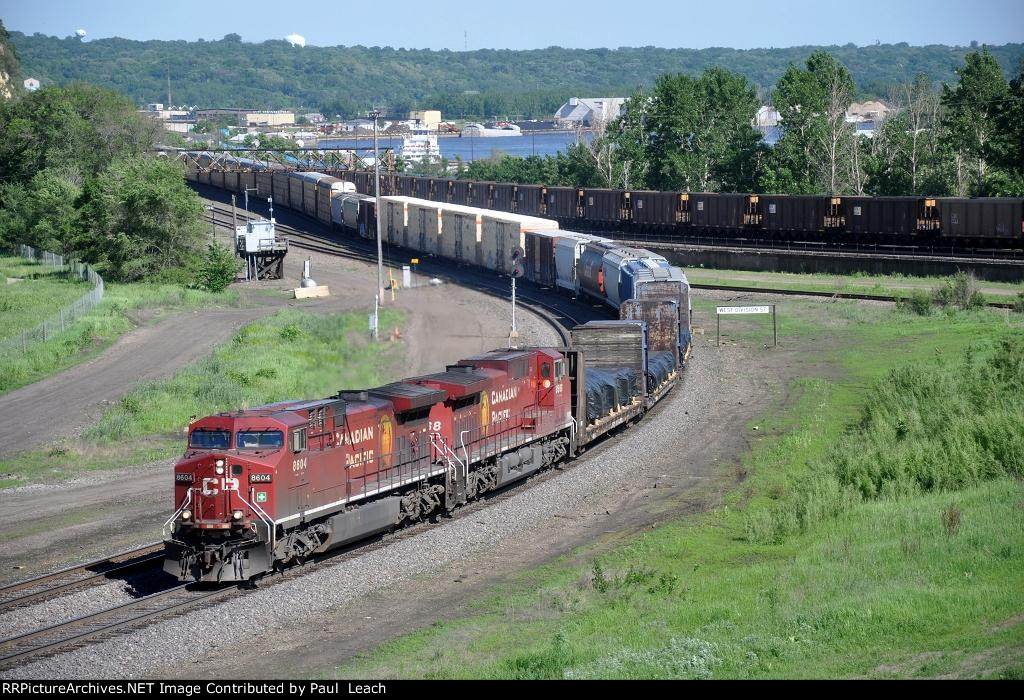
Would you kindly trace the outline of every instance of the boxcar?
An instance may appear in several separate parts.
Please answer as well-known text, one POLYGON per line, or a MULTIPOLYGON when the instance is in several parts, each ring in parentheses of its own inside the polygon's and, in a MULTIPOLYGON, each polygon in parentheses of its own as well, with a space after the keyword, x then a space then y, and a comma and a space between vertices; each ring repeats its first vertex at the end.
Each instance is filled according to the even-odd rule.
POLYGON ((528 230, 525 234, 525 278, 537 284, 548 287, 555 287, 557 278, 556 257, 556 246, 561 232, 557 230, 528 230))
POLYGON ((381 226, 383 240, 393 245, 405 245, 408 220, 408 203, 418 201, 404 196, 390 196, 381 198, 382 215, 381 226))
POLYGON ((489 269, 504 273, 511 272, 511 252, 517 248, 525 250, 526 243, 525 236, 527 230, 558 230, 558 224, 554 220, 509 213, 488 211, 482 213, 482 226, 480 242, 481 259, 479 264, 489 269))
POLYGON ((409 204, 408 210, 408 247, 425 253, 434 254, 439 253, 442 218, 444 203, 421 200, 409 204))
POLYGON ((481 213, 478 209, 456 205, 448 205, 442 208, 441 214, 442 218, 440 242, 440 255, 448 259, 473 264, 480 264, 479 246, 482 226, 481 213))
POLYGON ((953 198, 944 198, 939 200, 939 205, 941 220, 941 236, 948 237, 1017 239, 1024 237, 1024 199, 1014 198, 983 198, 975 199, 953 198))

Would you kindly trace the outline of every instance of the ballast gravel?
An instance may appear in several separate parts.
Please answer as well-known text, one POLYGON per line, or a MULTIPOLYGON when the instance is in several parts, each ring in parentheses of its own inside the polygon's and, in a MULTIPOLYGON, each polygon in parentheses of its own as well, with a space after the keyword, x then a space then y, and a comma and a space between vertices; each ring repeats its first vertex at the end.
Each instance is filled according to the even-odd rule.
MULTIPOLYGON (((206 653, 238 640, 247 640, 261 651, 272 650, 275 629, 303 624, 316 625, 324 612, 413 576, 426 575, 491 548, 498 543, 527 542, 539 528, 548 528, 553 514, 593 515, 590 503, 611 490, 665 478, 666 460, 651 457, 678 454, 680 444, 701 440, 708 426, 693 418, 705 414, 721 388, 722 376, 728 376, 729 356, 707 353, 687 368, 680 383, 656 411, 601 450, 599 458, 576 460, 569 468, 519 492, 474 511, 471 516, 452 520, 325 568, 259 590, 238 593, 237 598, 152 625, 129 634, 5 671, 3 676, 28 679, 140 677, 175 664, 200 663, 206 653)), ((682 485, 685 473, 667 475, 682 485)), ((686 465, 672 465, 684 472, 686 465)))

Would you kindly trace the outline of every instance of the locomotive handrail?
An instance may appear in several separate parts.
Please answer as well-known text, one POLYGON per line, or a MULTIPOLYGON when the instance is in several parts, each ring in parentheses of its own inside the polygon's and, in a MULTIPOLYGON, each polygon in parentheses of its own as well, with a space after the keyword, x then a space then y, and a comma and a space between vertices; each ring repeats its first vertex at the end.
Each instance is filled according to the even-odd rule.
POLYGON ((161 531, 162 537, 166 538, 167 534, 166 530, 167 526, 175 520, 179 515, 192 501, 192 492, 195 487, 191 487, 187 490, 185 499, 182 504, 163 525, 161 531))
MULTIPOLYGON (((257 514, 260 518, 268 527, 268 538, 271 544, 270 551, 273 552, 276 546, 276 524, 262 508, 256 505, 255 498, 253 498, 252 503, 248 502, 241 494, 241 492, 237 491, 235 493, 242 502, 257 514)), ((250 487, 251 495, 254 491, 254 487, 250 487)))

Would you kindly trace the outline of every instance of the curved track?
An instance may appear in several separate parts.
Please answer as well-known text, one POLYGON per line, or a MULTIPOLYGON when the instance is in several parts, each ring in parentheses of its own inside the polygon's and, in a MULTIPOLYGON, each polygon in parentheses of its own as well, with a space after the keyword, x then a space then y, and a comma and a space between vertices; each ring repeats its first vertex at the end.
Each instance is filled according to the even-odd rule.
MULTIPOLYGON (((163 618, 217 602, 224 597, 245 594, 234 586, 214 590, 190 584, 182 586, 173 581, 168 588, 151 593, 130 602, 5 639, 0 640, 0 667, 8 668, 42 657, 69 650, 127 629, 140 627, 163 618)), ((160 566, 162 545, 154 544, 0 588, 0 611, 60 596, 76 588, 99 584, 115 575, 133 573, 160 566)), ((554 328, 565 343, 569 342, 567 327, 580 323, 582 318, 605 318, 611 313, 600 306, 580 307, 579 302, 541 289, 517 297, 525 306, 554 328)), ((330 233, 309 233, 279 220, 278 228, 296 248, 366 262, 376 262, 375 242, 346 237, 343 241, 330 233)), ((262 579, 263 585, 273 585, 351 556, 357 556, 418 533, 431 523, 421 522, 389 534, 369 539, 311 559, 308 563, 262 579)), ((447 265, 426 259, 417 272, 448 280, 483 293, 505 298, 509 289, 492 274, 468 268, 453 269, 447 265)), ((464 517, 491 502, 507 498, 554 474, 556 470, 545 470, 529 478, 485 495, 461 509, 454 517, 464 517)), ((218 225, 231 227, 230 208, 221 205, 208 212, 208 218, 218 225)), ((307 221, 301 218, 296 224, 303 225, 307 221)))
MULTIPOLYGON (((375 241, 342 234, 298 213, 278 208, 275 212, 278 232, 287 238, 290 246, 319 253, 375 264, 377 259, 375 241)), ((517 300, 554 327, 565 345, 569 343, 568 328, 590 320, 610 318, 611 309, 583 298, 575 298, 520 280, 517 291, 517 300)), ((419 256, 422 262, 417 266, 417 274, 443 279, 473 290, 503 299, 509 296, 509 278, 476 267, 462 266, 453 267, 450 261, 438 261, 421 253, 390 245, 385 245, 385 267, 396 268, 394 260, 405 260, 419 256)), ((230 229, 232 225, 231 206, 218 202, 211 211, 207 210, 207 220, 230 229)), ((222 192, 213 187, 200 189, 200 194, 209 199, 223 197, 222 192)), ((245 211, 237 210, 236 215, 240 223, 246 219, 245 211)))

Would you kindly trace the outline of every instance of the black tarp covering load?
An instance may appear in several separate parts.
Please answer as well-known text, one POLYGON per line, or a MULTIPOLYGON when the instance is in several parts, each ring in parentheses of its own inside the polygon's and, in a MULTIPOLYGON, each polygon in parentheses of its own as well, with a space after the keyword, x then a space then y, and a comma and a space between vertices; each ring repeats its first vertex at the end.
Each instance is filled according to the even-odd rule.
POLYGON ((586 397, 587 419, 591 423, 608 414, 618 406, 628 404, 636 393, 634 389, 636 385, 636 372, 630 369, 588 368, 586 374, 586 397))
POLYGON ((671 351, 667 352, 651 352, 648 357, 648 390, 650 391, 661 385, 669 376, 674 370, 676 366, 676 353, 671 351))

